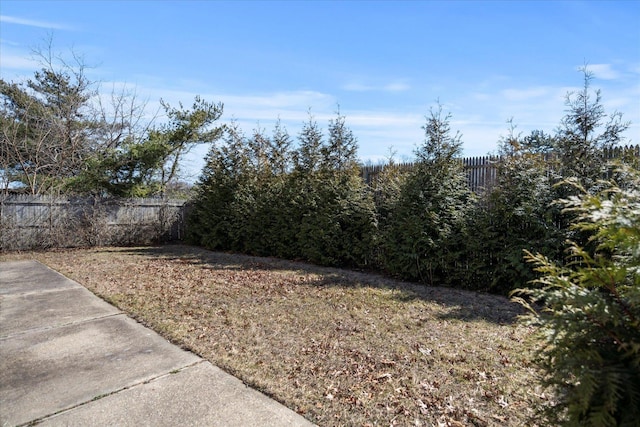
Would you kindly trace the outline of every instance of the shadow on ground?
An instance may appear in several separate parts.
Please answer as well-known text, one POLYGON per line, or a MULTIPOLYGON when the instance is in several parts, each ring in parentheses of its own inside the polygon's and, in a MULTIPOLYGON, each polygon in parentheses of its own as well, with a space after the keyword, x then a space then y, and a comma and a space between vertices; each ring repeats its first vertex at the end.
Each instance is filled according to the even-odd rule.
POLYGON ((123 248, 112 249, 108 248, 100 250, 106 252, 130 253, 141 256, 160 258, 171 262, 197 264, 209 269, 236 270, 285 270, 316 274, 319 278, 311 285, 321 287, 363 287, 393 289, 395 298, 407 302, 418 299, 434 302, 446 308, 446 313, 439 316, 444 320, 485 321, 500 324, 510 324, 516 322, 518 316, 524 314, 525 310, 519 305, 502 296, 444 287, 435 287, 396 280, 380 274, 318 266, 307 263, 267 257, 259 257, 232 253, 216 252, 193 246, 183 245, 166 245, 151 247, 123 248))

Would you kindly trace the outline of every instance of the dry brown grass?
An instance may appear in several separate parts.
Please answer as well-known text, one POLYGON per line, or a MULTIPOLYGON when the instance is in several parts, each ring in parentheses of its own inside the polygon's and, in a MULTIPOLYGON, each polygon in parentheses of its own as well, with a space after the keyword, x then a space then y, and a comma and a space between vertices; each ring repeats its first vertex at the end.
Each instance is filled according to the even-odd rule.
POLYGON ((175 343, 194 352, 321 425, 372 425, 511 426, 527 424, 532 406, 539 401, 534 368, 527 363, 528 349, 525 338, 531 331, 515 323, 519 307, 502 297, 449 289, 418 286, 373 275, 264 258, 216 253, 184 245, 147 248, 107 248, 38 253, 0 254, 0 259, 35 258, 72 278, 175 343))

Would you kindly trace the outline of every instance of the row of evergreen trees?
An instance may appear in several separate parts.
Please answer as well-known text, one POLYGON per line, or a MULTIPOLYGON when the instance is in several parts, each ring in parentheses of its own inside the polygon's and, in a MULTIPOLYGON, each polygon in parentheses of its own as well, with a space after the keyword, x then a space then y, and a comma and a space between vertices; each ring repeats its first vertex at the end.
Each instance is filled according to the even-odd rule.
POLYGON ((256 129, 251 137, 246 138, 236 124, 228 127, 222 141, 212 146, 196 194, 195 202, 188 229, 193 242, 212 249, 237 251, 254 254, 305 260, 325 265, 356 266, 371 266, 377 235, 377 217, 372 195, 360 176, 356 155, 357 145, 351 130, 346 127, 344 117, 339 115, 329 123, 329 138, 324 142, 322 130, 311 116, 299 135, 299 148, 293 150, 293 140, 281 125, 277 123, 271 139, 256 129))
POLYGON ((415 166, 407 172, 390 163, 371 187, 363 182, 357 157, 357 140, 339 112, 329 123, 326 137, 311 114, 298 136, 298 145, 278 122, 270 137, 258 128, 248 138, 236 124, 227 128, 222 139, 212 145, 199 182, 188 229, 190 241, 211 249, 303 260, 325 265, 377 269, 398 277, 430 284, 507 293, 534 278, 532 270, 523 259, 523 249, 561 261, 565 239, 584 241, 589 236, 573 236, 576 232, 570 229, 571 215, 563 212, 553 201, 576 194, 576 187, 561 184, 566 178, 573 178, 589 191, 598 191, 598 181, 607 173, 609 166, 601 152, 623 142, 623 134, 628 125, 619 113, 607 115, 602 107, 600 92, 590 89, 591 74, 584 69, 584 85, 580 91, 566 95, 567 112, 554 136, 537 131, 523 137, 512 130, 499 144, 500 161, 497 166, 497 181, 491 189, 477 196, 470 190, 461 160, 462 148, 461 136, 450 129, 450 115, 443 113, 441 106, 431 110, 424 126, 425 140, 417 148, 415 166))

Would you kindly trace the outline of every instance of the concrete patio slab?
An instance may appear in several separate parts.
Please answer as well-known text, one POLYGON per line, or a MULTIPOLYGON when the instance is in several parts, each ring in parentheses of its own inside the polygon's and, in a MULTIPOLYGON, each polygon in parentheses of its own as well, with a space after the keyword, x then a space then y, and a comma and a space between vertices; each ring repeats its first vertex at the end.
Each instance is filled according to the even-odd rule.
POLYGON ((27 260, 25 261, 18 261, 4 262, 0 264, 0 295, 12 295, 23 294, 36 291, 37 292, 81 287, 80 285, 37 261, 27 260))
POLYGON ((1 423, 20 424, 90 401, 99 396, 120 390, 197 362, 201 359, 172 345, 155 333, 123 315, 119 315, 43 331, 19 335, 0 341, 0 401, 2 405, 0 419, 1 423))
POLYGON ((0 296, 0 337, 4 337, 37 329, 56 327, 120 313, 118 309, 100 299, 84 288, 78 287, 76 288, 65 288, 44 293, 32 293, 0 296))
POLYGON ((191 425, 196 426, 313 426, 300 415, 253 389, 199 357, 177 347, 92 294, 79 284, 35 261, 0 262, 0 426, 28 425, 155 426, 191 425))
POLYGON ((276 404, 266 396, 246 386, 241 381, 204 361, 193 366, 78 407, 47 419, 41 425, 46 426, 115 425, 123 427, 146 426, 189 426, 232 427, 259 426, 265 427, 288 426, 311 426, 314 425, 294 412, 281 405, 276 404))

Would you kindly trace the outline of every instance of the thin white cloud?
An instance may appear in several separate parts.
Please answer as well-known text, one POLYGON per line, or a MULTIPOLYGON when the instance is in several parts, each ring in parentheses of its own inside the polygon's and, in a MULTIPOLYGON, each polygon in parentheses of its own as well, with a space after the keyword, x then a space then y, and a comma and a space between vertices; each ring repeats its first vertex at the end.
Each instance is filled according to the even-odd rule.
POLYGON ((73 29, 66 25, 58 23, 42 21, 38 20, 27 19, 11 16, 4 15, 0 15, 0 22, 4 23, 35 27, 49 29, 68 30, 73 29))
POLYGON ((348 113, 344 112, 348 125, 377 128, 384 127, 394 127, 417 126, 418 129, 423 124, 424 120, 423 115, 419 114, 401 114, 385 112, 352 111, 348 113))
POLYGON ((147 109, 155 113, 159 111, 158 124, 164 120, 163 113, 159 100, 162 99, 173 107, 178 107, 181 102, 185 108, 189 108, 196 95, 209 102, 222 102, 224 106, 224 112, 221 121, 226 122, 233 119, 247 132, 256 126, 258 122, 269 131, 271 127, 279 118, 294 136, 301 126, 308 118, 309 108, 316 121, 323 124, 330 118, 334 117, 338 103, 334 96, 320 92, 307 90, 278 92, 259 94, 226 94, 222 92, 181 90, 177 89, 162 89, 162 82, 156 81, 152 87, 144 85, 138 85, 134 82, 106 82, 101 84, 104 89, 116 88, 118 90, 135 88, 136 95, 139 99, 147 101, 147 109))
MULTIPOLYGON (((450 93, 444 101, 445 112, 452 112, 451 129, 462 134, 464 156, 484 156, 497 150, 499 139, 508 132, 507 120, 512 118, 518 132, 526 135, 536 128, 553 134, 565 112, 564 100, 567 93, 582 88, 566 86, 516 85, 513 80, 497 82, 475 91, 461 91, 456 95, 450 93)), ((190 83, 170 90, 162 79, 143 78, 144 86, 138 86, 133 82, 137 95, 149 100, 148 109, 154 112, 158 106, 158 99, 162 98, 175 107, 181 101, 188 109, 195 95, 200 95, 205 100, 224 103, 224 114, 220 123, 228 123, 233 118, 248 136, 257 126, 270 135, 276 122, 279 118, 294 140, 309 117, 309 109, 321 128, 325 131, 329 120, 334 118, 340 98, 337 94, 311 90, 299 90, 242 94, 218 91, 203 84, 190 83)), ((376 163, 387 158, 391 147, 396 151, 395 161, 412 160, 415 148, 424 141, 423 127, 430 103, 425 104, 422 110, 382 110, 350 109, 350 105, 341 103, 340 112, 346 116, 346 123, 351 128, 359 142, 359 156, 362 161, 376 163)), ((615 107, 626 113, 624 117, 636 122, 637 108, 628 111, 638 89, 637 85, 633 91, 626 93, 616 91, 612 88, 603 88, 605 107, 609 113, 615 107)), ((196 177, 203 165, 207 147, 203 146, 189 154, 185 171, 196 177)), ((351 90, 383 90, 384 86, 370 86, 352 83, 351 90)), ((628 137, 637 143, 638 126, 633 124, 628 137)))
MULTIPOLYGON (((632 94, 626 95, 628 94, 619 93, 612 96, 606 96, 602 101, 603 107, 604 105, 606 111, 611 112, 615 110, 624 112, 627 114, 636 114, 640 111, 640 107, 638 105, 638 99, 637 95, 632 94)), ((634 118, 636 119, 640 118, 640 116, 634 118)))
POLYGON ((488 93, 476 92, 471 94, 472 99, 483 102, 492 99, 492 95, 488 93))
MULTIPOLYGON (((452 129, 459 129, 463 134, 465 155, 479 155, 483 152, 494 150, 501 135, 505 135, 508 127, 507 120, 511 118, 516 126, 516 133, 526 135, 533 130, 542 130, 552 134, 558 127, 566 112, 566 94, 580 92, 583 88, 579 86, 524 86, 517 89, 512 86, 508 88, 486 88, 480 93, 471 93, 467 99, 463 96, 455 101, 464 107, 453 113, 452 129), (470 113, 469 105, 474 105, 473 116, 465 116, 470 113), (504 122, 498 123, 502 118, 504 122)), ((611 114, 615 111, 622 111, 624 121, 631 121, 631 125, 625 134, 627 142, 638 143, 640 139, 640 105, 637 100, 640 93, 640 85, 625 85, 621 87, 603 80, 592 86, 593 90, 602 89, 602 103, 607 114, 611 114)), ((602 74, 608 67, 598 68, 602 74)))
POLYGON ((351 82, 342 86, 342 89, 349 91, 361 92, 364 91, 371 91, 376 89, 372 86, 370 86, 360 83, 355 82, 351 82))
POLYGON ((335 102, 333 96, 319 92, 313 91, 306 91, 298 91, 278 92, 270 94, 259 95, 255 96, 221 95, 226 103, 242 106, 266 108, 285 108, 305 106, 305 110, 310 107, 317 105, 327 105, 335 102))
POLYGON ((35 60, 31 58, 20 55, 9 53, 2 52, 0 55, 0 60, 2 63, 2 68, 6 70, 6 69, 19 70, 33 70, 39 68, 39 63, 35 60))
MULTIPOLYGON (((333 95, 316 91, 302 90, 259 94, 250 94, 244 95, 209 92, 199 94, 206 100, 224 102, 224 114, 220 123, 227 123, 233 119, 248 136, 255 127, 261 127, 268 135, 272 132, 276 121, 280 120, 294 140, 309 117, 309 110, 321 128, 325 131, 329 120, 335 118, 338 99, 333 95)), ((424 113, 403 113, 379 111, 355 111, 341 106, 340 113, 345 115, 347 125, 351 128, 359 142, 359 156, 362 161, 376 163, 387 157, 389 148, 393 146, 397 152, 396 161, 411 159, 416 144, 423 140, 423 132, 421 127, 424 123, 424 113)), ((137 87, 136 93, 150 99, 148 106, 152 110, 160 97, 175 107, 181 101, 187 108, 196 94, 188 91, 137 87)), ((197 176, 203 165, 207 147, 203 146, 195 149, 186 157, 185 170, 192 178, 197 176)))
POLYGON ((394 82, 384 86, 384 90, 386 91, 393 92, 398 92, 405 91, 410 89, 409 85, 403 82, 394 82))
POLYGON ((11 40, 0 38, 0 43, 1 45, 14 46, 19 46, 22 44, 11 40))
POLYGON ((412 87, 404 81, 394 81, 387 84, 382 85, 378 85, 364 84, 366 83, 352 81, 343 85, 342 89, 347 91, 360 92, 376 91, 383 92, 401 92, 409 90, 412 87))
POLYGON ((586 68, 593 73, 595 78, 606 80, 612 80, 616 79, 620 77, 620 73, 612 68, 612 64, 588 64, 586 68))
MULTIPOLYGON (((335 98, 331 95, 316 91, 305 90, 293 91, 284 91, 271 93, 238 95, 219 92, 197 92, 189 90, 169 89, 162 87, 163 82, 159 81, 154 83, 155 87, 143 86, 138 85, 136 89, 138 93, 143 94, 151 99, 163 99, 171 104, 181 102, 188 106, 197 94, 210 102, 223 102, 227 106, 235 108, 256 110, 275 109, 301 108, 305 111, 311 107, 336 106, 335 98)), ((133 83, 127 83, 128 86, 137 84, 133 83)), ((117 85, 123 85, 122 81, 117 85)))
POLYGON ((548 96, 550 92, 549 88, 545 87, 532 87, 534 88, 518 89, 512 89, 514 88, 506 89, 501 91, 501 95, 507 100, 512 101, 525 101, 529 100, 548 96))

